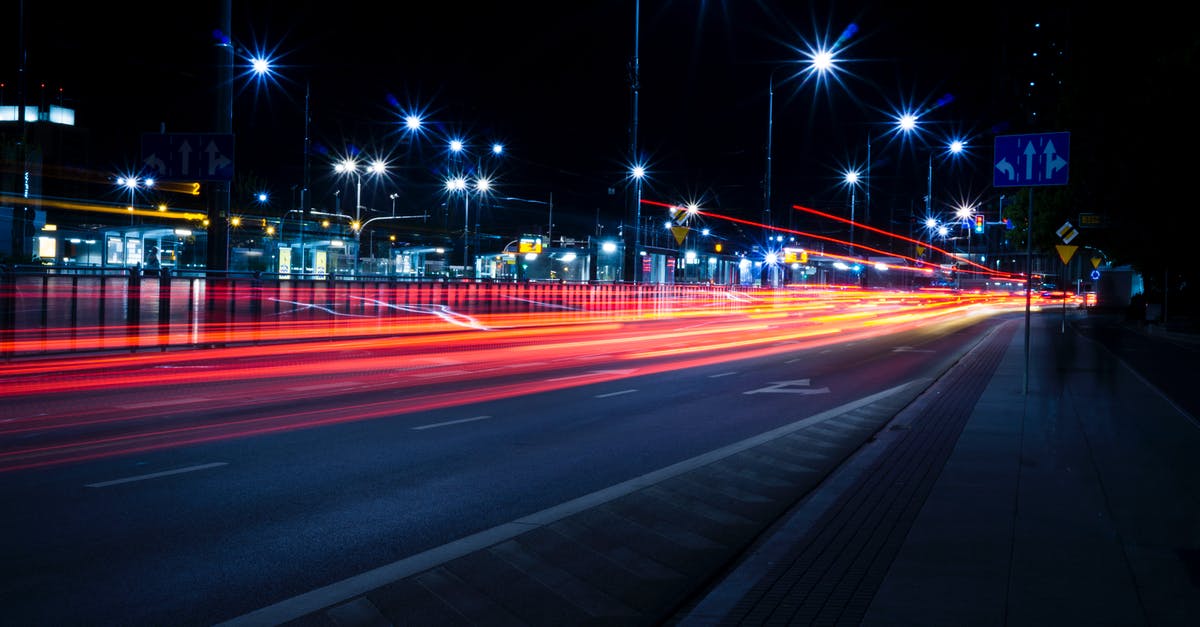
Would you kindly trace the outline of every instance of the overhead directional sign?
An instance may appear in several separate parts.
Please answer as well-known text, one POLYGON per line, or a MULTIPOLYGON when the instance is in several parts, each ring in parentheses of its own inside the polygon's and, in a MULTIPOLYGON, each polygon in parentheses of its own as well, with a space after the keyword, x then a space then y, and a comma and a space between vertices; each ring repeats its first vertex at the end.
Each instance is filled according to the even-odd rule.
POLYGON ((1057 132, 1053 133, 996 136, 994 146, 993 187, 1012 187, 1066 185, 1068 181, 1070 132, 1057 132))
POLYGON ((234 135, 215 133, 147 133, 142 136, 142 159, 146 175, 162 180, 211 181, 232 181, 234 168, 234 135))

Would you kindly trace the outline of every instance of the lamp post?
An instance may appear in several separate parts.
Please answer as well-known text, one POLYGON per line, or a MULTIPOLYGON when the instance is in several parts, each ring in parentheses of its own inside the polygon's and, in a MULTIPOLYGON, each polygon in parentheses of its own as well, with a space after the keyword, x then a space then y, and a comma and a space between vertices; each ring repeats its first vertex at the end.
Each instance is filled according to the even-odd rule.
MULTIPOLYGON (((449 150, 454 163, 453 170, 449 178, 445 180, 445 189, 452 194, 463 192, 464 211, 463 232, 463 271, 466 275, 469 265, 469 253, 471 232, 469 207, 470 203, 470 187, 480 194, 480 204, 482 209, 482 195, 491 189, 493 181, 491 176, 483 172, 482 156, 476 155, 473 172, 473 180, 469 180, 467 175, 461 172, 459 162, 468 145, 462 139, 456 138, 450 141, 449 150)), ((504 153, 504 144, 496 142, 492 144, 488 152, 497 157, 504 153)), ((478 222, 474 233, 478 238, 478 222)), ((447 201, 447 213, 451 202, 447 201)), ((468 164, 467 171, 472 171, 468 164)), ((477 220, 479 215, 477 208, 477 220)))
POLYGON ((135 197, 135 193, 138 188, 143 186, 148 189, 154 186, 154 178, 147 178, 143 181, 136 176, 123 176, 116 179, 117 185, 128 189, 130 196, 130 203, 128 209, 130 213, 130 225, 134 225, 135 197))
POLYGON ((463 193, 464 199, 463 251, 463 271, 465 276, 469 266, 469 244, 470 238, 469 223, 469 208, 470 192, 469 187, 473 186, 476 192, 481 195, 491 189, 491 180, 485 176, 477 177, 471 185, 465 177, 459 176, 447 180, 445 184, 446 190, 452 193, 463 193))
POLYGON ((631 170, 630 174, 634 181, 635 191, 635 222, 633 226, 634 232, 634 244, 632 254, 632 280, 635 285, 640 282, 641 268, 640 234, 641 230, 641 215, 640 211, 641 193, 641 182, 645 175, 645 168, 641 165, 634 165, 631 170))
MULTIPOLYGON (((350 174, 354 176, 356 184, 356 202, 353 226, 355 233, 355 274, 357 274, 358 260, 360 253, 359 246, 362 227, 361 216, 362 205, 361 201, 362 181, 362 174, 359 170, 357 162, 353 158, 348 158, 335 164, 334 169, 338 174, 350 174)), ((363 168, 367 173, 378 176, 386 172, 387 164, 381 160, 374 160, 363 168)))
POLYGON ((854 234, 855 212, 856 190, 860 180, 859 172, 855 169, 851 169, 844 173, 844 182, 850 189, 850 217, 849 234, 850 254, 854 255, 854 234))
MULTIPOLYGON (((796 62, 775 66, 769 74, 768 89, 768 109, 764 187, 763 223, 769 231, 772 221, 771 217, 773 124, 775 73, 782 68, 792 67, 796 62)), ((799 63, 803 64, 800 70, 794 73, 793 77, 799 75, 804 77, 802 83, 812 79, 820 80, 824 74, 833 70, 835 59, 832 50, 817 49, 807 52, 808 58, 799 63)))
MULTIPOLYGON (((963 204, 956 209, 956 218, 959 220, 960 228, 965 227, 967 231, 966 260, 970 262, 972 232, 974 229, 974 223, 976 215, 975 207, 963 204)), ((961 273, 957 273, 959 286, 961 289, 961 273)))

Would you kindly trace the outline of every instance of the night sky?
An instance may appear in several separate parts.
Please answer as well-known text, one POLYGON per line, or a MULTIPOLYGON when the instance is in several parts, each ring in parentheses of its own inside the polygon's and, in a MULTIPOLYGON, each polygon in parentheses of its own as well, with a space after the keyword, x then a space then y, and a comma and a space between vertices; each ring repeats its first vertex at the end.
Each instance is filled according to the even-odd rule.
MULTIPOLYGON (((556 3, 351 3, 299 9, 293 3, 233 2, 231 24, 239 52, 268 51, 279 61, 276 82, 264 85, 239 74, 233 107, 238 176, 262 181, 280 203, 291 206, 302 178, 305 92, 310 92, 313 204, 331 203, 333 159, 352 152, 386 155, 394 168, 392 181, 365 192, 364 204, 387 207, 389 192, 400 193, 400 204, 420 205, 441 188, 447 138, 461 135, 473 151, 500 140, 508 153, 496 167, 497 194, 530 199, 551 199, 564 219, 573 214, 584 229, 596 220, 613 226, 624 217, 632 112, 629 68, 638 24, 638 138, 649 172, 643 196, 667 202, 697 201, 708 209, 757 220, 762 213, 770 77, 774 68, 773 206, 778 216, 793 202, 821 208, 844 208, 849 201, 839 173, 849 165, 865 165, 870 137, 875 223, 922 204, 928 146, 954 133, 968 138, 972 157, 965 164, 938 166, 935 194, 985 199, 993 135, 1014 127, 1005 63, 1028 21, 1015 4, 922 3, 909 7, 890 2, 642 1, 637 15, 633 1, 579 1, 556 3), (834 79, 818 82, 794 76, 789 65, 815 47, 836 47, 839 61, 834 79), (922 138, 903 142, 888 138, 894 114, 903 108, 925 113, 922 138), (422 113, 428 124, 421 138, 404 137, 399 122, 409 112, 422 113)), ((121 171, 137 163, 141 133, 215 131, 217 56, 213 31, 220 26, 221 3, 122 3, 119 11, 97 2, 70 8, 24 0, 25 30, 5 19, 5 41, 25 40, 29 101, 58 101, 77 110, 77 124, 91 130, 94 168, 121 171)), ((2 73, 5 102, 16 99, 17 46, 8 46, 2 73)), ((509 218, 533 221, 544 209, 515 203, 509 218)))

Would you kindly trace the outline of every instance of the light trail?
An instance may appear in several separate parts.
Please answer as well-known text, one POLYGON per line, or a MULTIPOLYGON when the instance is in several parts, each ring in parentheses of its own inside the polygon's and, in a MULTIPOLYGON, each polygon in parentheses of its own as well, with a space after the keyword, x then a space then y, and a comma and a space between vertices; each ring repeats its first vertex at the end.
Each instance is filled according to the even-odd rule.
POLYGON ((945 320, 963 323, 970 317, 1024 309, 1024 299, 1002 293, 968 295, 951 292, 920 293, 786 288, 763 293, 761 298, 729 300, 721 293, 722 308, 714 310, 709 302, 676 302, 658 309, 630 301, 628 308, 594 313, 595 319, 576 311, 468 316, 480 324, 464 327, 459 316, 416 315, 407 324, 350 319, 347 332, 366 336, 313 342, 285 342, 290 326, 269 344, 188 351, 105 355, 4 364, 0 379, 0 472, 357 421, 394 417, 692 367, 726 366, 732 361, 875 337, 945 320), (596 354, 610 367, 597 367, 596 354))

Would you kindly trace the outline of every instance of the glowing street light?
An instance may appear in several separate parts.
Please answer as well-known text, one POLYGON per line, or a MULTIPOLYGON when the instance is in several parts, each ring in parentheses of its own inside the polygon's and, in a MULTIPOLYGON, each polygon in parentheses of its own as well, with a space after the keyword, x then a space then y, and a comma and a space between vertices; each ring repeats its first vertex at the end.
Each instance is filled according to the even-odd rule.
POLYGON ((854 255, 854 233, 856 188, 858 187, 860 179, 860 174, 855 168, 844 172, 844 182, 850 189, 851 196, 850 209, 849 241, 850 247, 850 253, 854 255))
POLYGON ((469 201, 470 197, 469 188, 473 187, 475 192, 481 196, 492 190, 492 180, 486 176, 480 176, 470 183, 464 176, 458 176, 447 180, 444 188, 451 193, 464 193, 464 216, 463 239, 463 270, 465 274, 469 265, 469 201))
POLYGON ((640 164, 635 164, 631 167, 630 175, 634 182, 635 188, 635 218, 632 257, 632 278, 635 285, 640 282, 641 266, 640 236, 641 226, 641 212, 640 208, 641 202, 641 188, 642 180, 646 174, 645 167, 640 164))
MULTIPOLYGON (((764 189, 763 224, 769 229, 771 225, 772 161, 773 126, 773 113, 775 74, 779 69, 795 67, 796 62, 775 66, 769 74, 767 135, 766 150, 766 163, 764 181, 764 189)), ((832 50, 821 48, 806 51, 807 59, 800 61, 800 68, 787 78, 802 77, 802 84, 811 80, 820 83, 826 75, 835 72, 837 60, 832 50)))
MULTIPOLYGON (((357 244, 360 240, 361 230, 355 225, 361 225, 361 205, 362 173, 359 169, 358 164, 354 159, 348 158, 334 164, 335 173, 348 174, 355 176, 356 186, 356 200, 355 215, 353 223, 356 241, 355 260, 355 272, 357 272, 357 260, 359 253, 357 244)), ((381 160, 374 160, 364 166, 362 170, 369 174, 377 176, 384 174, 387 169, 387 164, 381 160)))
POLYGON ((131 176, 125 177, 117 177, 116 182, 118 186, 128 188, 130 195, 130 203, 128 207, 130 214, 131 225, 134 225, 135 198, 136 190, 143 186, 148 189, 154 186, 155 182, 153 178, 140 179, 139 177, 131 176))

